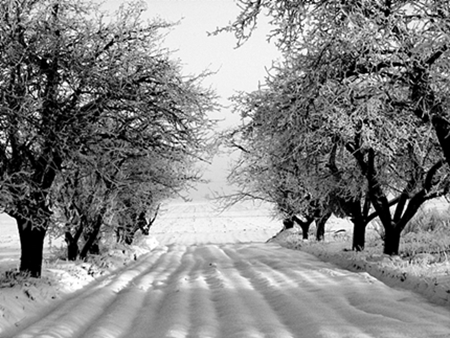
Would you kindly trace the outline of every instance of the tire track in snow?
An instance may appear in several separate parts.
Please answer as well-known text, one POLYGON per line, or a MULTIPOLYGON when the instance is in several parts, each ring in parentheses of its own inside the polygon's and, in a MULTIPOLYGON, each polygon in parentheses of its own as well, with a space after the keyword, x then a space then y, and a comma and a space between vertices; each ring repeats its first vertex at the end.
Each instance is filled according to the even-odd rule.
POLYGON ((243 288, 243 285, 238 285, 228 277, 232 270, 233 263, 229 256, 224 255, 222 250, 217 247, 216 249, 223 257, 222 259, 210 264, 210 268, 205 273, 206 277, 206 281, 211 291, 211 299, 215 306, 216 315, 218 319, 219 333, 216 337, 240 337, 257 338, 261 337, 260 333, 255 324, 254 315, 248 308, 238 293, 239 288, 243 288))
MULTIPOLYGON (((294 332, 300 332, 308 337, 410 337, 450 336, 450 321, 446 320, 448 313, 435 315, 434 306, 421 299, 413 303, 413 309, 406 304, 394 306, 399 294, 408 299, 404 291, 393 290, 366 274, 359 274, 339 269, 330 264, 321 262, 301 252, 292 251, 280 257, 287 261, 283 268, 280 264, 275 249, 271 258, 257 253, 255 262, 248 254, 240 256, 240 252, 247 251, 250 247, 243 247, 234 251, 229 249, 230 254, 234 255, 235 266, 265 297, 280 317, 285 318, 284 323, 294 332), (375 315, 351 305, 349 301, 350 297, 375 304, 379 311, 375 315), (436 322, 448 324, 443 328, 435 328, 436 322), (418 312, 421 316, 409 318, 411 312, 418 312), (292 317, 292 313, 297 313, 297 322, 292 317), (434 325, 428 320, 430 316, 434 318, 434 325), (393 302, 393 306, 386 305, 393 302), (266 268, 261 267, 265 264, 266 268)), ((416 295, 411 294, 412 298, 422 298, 416 295)), ((254 249, 258 251, 256 244, 254 249)))
POLYGON ((254 266, 247 265, 243 257, 238 257, 233 250, 225 249, 225 253, 230 257, 233 262, 233 269, 230 269, 229 273, 226 275, 231 284, 235 286, 237 296, 245 307, 247 312, 253 315, 253 325, 260 331, 256 337, 269 337, 290 338, 294 336, 283 323, 281 319, 278 315, 266 300, 262 292, 260 292, 261 286, 267 287, 267 285, 256 284, 244 273, 239 269, 245 264, 247 268, 254 268, 254 266))
POLYGON ((122 270, 69 299, 49 313, 47 317, 31 325, 14 337, 129 338, 287 338, 305 337, 310 338, 341 338, 345 337, 368 338, 382 337, 401 338, 450 336, 449 310, 427 303, 417 295, 404 291, 394 290, 364 273, 353 273, 323 262, 308 254, 282 248, 275 244, 260 244, 247 244, 172 245, 155 250, 126 269, 122 270))
POLYGON ((189 307, 190 320, 192 324, 190 329, 188 332, 186 337, 191 338, 199 338, 218 337, 218 320, 214 303, 211 296, 211 291, 204 276, 197 276, 192 282, 192 295, 189 307))
POLYGON ((147 336, 156 338, 163 337, 177 337, 184 334, 188 330, 190 325, 188 305, 191 295, 188 278, 188 274, 195 264, 195 260, 192 254, 192 249, 188 248, 183 254, 175 269, 166 279, 163 288, 163 295, 158 305, 158 311, 155 317, 153 325, 151 329, 152 333, 147 336))
POLYGON ((25 338, 48 337, 49 332, 56 337, 79 337, 91 324, 95 322, 104 315, 106 309, 117 300, 117 296, 121 290, 127 291, 132 281, 141 276, 145 275, 147 270, 151 269, 154 264, 164 255, 165 249, 160 250, 155 250, 151 255, 147 255, 131 265, 122 269, 114 274, 106 277, 93 285, 89 286, 81 293, 75 293, 75 295, 61 302, 59 307, 55 308, 42 319, 30 325, 18 335, 13 336, 19 338, 25 338))
MULTIPOLYGON (((174 290, 174 282, 184 269, 183 265, 186 261, 189 254, 186 251, 188 247, 171 245, 168 253, 172 252, 176 253, 171 259, 167 259, 164 269, 156 270, 151 273, 158 273, 153 282, 152 287, 148 291, 142 308, 140 313, 134 320, 132 325, 133 329, 124 336, 128 338, 139 337, 169 337, 168 333, 161 333, 165 328, 170 327, 170 323, 173 323, 174 318, 179 319, 180 317, 176 315, 178 308, 185 306, 186 301, 183 299, 171 299, 177 290, 174 290), (175 312, 170 312, 171 308, 175 310, 175 312), (171 307, 173 304, 176 308, 171 307), (161 315, 166 312, 165 316, 161 315)), ((172 328, 174 335, 176 336, 176 328, 172 328)), ((186 321, 185 319, 181 325, 185 325, 186 321)), ((183 298, 185 296, 183 291, 183 298)))
POLYGON ((81 336, 85 338, 97 338, 118 337, 124 335, 132 329, 132 325, 135 318, 144 305, 145 297, 149 290, 154 286, 155 282, 161 280, 160 275, 167 275, 167 269, 172 267, 175 262, 179 259, 179 252, 163 252, 157 259, 143 274, 132 280, 127 288, 119 292, 113 303, 102 313, 102 316, 81 336))
MULTIPOLYGON (((244 261, 242 257, 235 255, 236 269, 240 271, 241 275, 246 277, 264 297, 266 301, 280 319, 291 332, 299 333, 300 332, 307 337, 322 337, 328 335, 329 331, 336 331, 337 327, 342 326, 346 330, 341 330, 341 334, 346 337, 371 337, 356 327, 347 323, 345 319, 335 312, 336 309, 331 308, 329 302, 320 302, 316 293, 324 288, 333 285, 328 281, 323 281, 323 274, 319 277, 317 273, 313 276, 309 276, 309 263, 307 273, 298 273, 295 279, 288 274, 281 272, 269 264, 263 264, 257 265, 252 262, 244 261), (331 326, 332 330, 326 330, 331 326), (316 284, 322 282, 321 286, 316 284)), ((297 268, 302 265, 300 260, 297 268)))
POLYGON ((194 270, 192 270, 189 276, 192 286, 192 294, 191 301, 189 305, 190 319, 192 324, 187 336, 189 338, 198 338, 219 337, 218 323, 219 321, 214 302, 212 298, 212 293, 208 279, 212 269, 215 269, 215 262, 223 258, 227 259, 224 254, 213 246, 204 246, 196 247, 195 253, 197 263, 194 270))

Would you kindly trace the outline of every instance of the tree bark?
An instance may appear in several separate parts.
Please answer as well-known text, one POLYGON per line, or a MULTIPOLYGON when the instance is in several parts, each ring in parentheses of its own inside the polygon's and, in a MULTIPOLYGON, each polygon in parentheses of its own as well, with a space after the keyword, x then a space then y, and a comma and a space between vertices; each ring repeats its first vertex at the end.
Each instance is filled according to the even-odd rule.
POLYGON ((97 237, 99 233, 99 227, 98 229, 94 229, 87 235, 85 244, 84 244, 82 249, 80 252, 79 257, 84 260, 87 257, 88 253, 92 253, 92 247, 94 246, 97 239, 97 237))
POLYGON ((18 226, 21 248, 20 272, 28 274, 32 277, 39 278, 41 275, 43 254, 44 240, 46 232, 46 226, 33 227, 31 221, 20 217, 15 217, 18 226))
POLYGON ((302 239, 304 240, 308 240, 309 238, 309 231, 310 225, 312 222, 312 221, 310 222, 306 222, 301 224, 302 234, 302 239))
POLYGON ((446 119, 441 116, 434 116, 432 119, 432 124, 444 155, 445 159, 450 167, 450 122, 446 119))
POLYGON ((81 259, 86 259, 88 253, 92 253, 97 254, 100 252, 98 244, 98 236, 100 232, 101 226, 103 222, 103 216, 106 212, 106 208, 101 209, 99 213, 96 218, 92 225, 92 229, 88 236, 87 240, 82 249, 79 255, 81 259))
POLYGON ((304 240, 308 240, 309 236, 309 230, 310 226, 314 219, 312 218, 307 218, 306 221, 302 221, 302 220, 295 216, 294 215, 293 220, 301 227, 302 231, 302 239, 304 240))
MULTIPOLYGON (((67 224, 66 227, 65 237, 65 241, 67 244, 67 259, 70 261, 75 261, 78 257, 79 251, 78 242, 83 232, 84 227, 82 222, 82 218, 80 219, 76 218, 78 219, 78 226, 77 224, 75 235, 72 235, 71 230, 71 224, 67 224)), ((71 220, 74 221, 74 219, 71 220)))
POLYGON ((401 231, 398 229, 392 224, 391 226, 385 228, 384 249, 383 253, 391 256, 394 255, 398 255, 399 251, 400 241, 400 237, 401 231))
POLYGON ((292 229, 294 227, 294 223, 292 219, 286 218, 288 219, 284 219, 283 222, 284 230, 288 229, 292 229))
POLYGON ((331 216, 331 212, 327 211, 322 215, 318 218, 316 218, 316 238, 318 241, 322 241, 324 240, 325 230, 325 225, 328 220, 331 216))
POLYGON ((77 259, 79 251, 78 244, 77 240, 69 233, 71 232, 66 232, 65 235, 65 241, 67 244, 67 259, 70 261, 74 261, 77 259))
POLYGON ((365 247, 365 236, 367 223, 365 220, 358 218, 352 218, 353 226, 352 250, 357 251, 363 251, 365 247))

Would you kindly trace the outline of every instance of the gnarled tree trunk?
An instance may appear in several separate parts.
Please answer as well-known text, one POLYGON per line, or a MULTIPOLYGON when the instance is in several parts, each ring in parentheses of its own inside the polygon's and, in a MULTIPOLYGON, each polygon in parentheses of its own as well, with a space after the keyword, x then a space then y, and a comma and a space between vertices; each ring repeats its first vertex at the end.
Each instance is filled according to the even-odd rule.
POLYGON ((302 231, 302 239, 304 240, 308 240, 309 238, 309 230, 310 226, 314 219, 315 218, 308 217, 307 216, 306 221, 302 221, 302 220, 295 216, 294 215, 293 220, 301 227, 302 231))

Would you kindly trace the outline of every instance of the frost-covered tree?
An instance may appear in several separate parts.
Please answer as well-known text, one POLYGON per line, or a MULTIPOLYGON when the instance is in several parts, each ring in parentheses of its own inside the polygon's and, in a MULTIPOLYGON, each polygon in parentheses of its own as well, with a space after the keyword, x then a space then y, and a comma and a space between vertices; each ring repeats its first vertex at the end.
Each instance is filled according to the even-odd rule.
POLYGON ((229 204, 244 199, 257 199, 266 201, 274 205, 276 214, 284 219, 287 224, 297 223, 303 228, 303 234, 307 239, 309 226, 315 220, 317 225, 317 236, 319 240, 323 239, 323 225, 331 214, 330 201, 315 193, 309 192, 305 184, 305 175, 301 175, 305 169, 300 158, 291 156, 294 145, 288 141, 291 137, 292 130, 283 122, 283 113, 276 109, 282 104, 278 99, 284 97, 275 93, 265 88, 248 94, 242 93, 241 95, 234 97, 236 111, 240 113, 243 119, 242 125, 226 132, 222 138, 229 149, 240 151, 241 156, 235 164, 228 178, 229 182, 238 188, 237 192, 225 197, 229 204))
POLYGON ((345 167, 350 162, 366 181, 364 185, 371 203, 384 225, 386 232, 385 253, 397 254, 400 234, 407 222, 425 200, 444 194, 447 190, 445 161, 450 164, 448 104, 449 34, 449 7, 446 1, 314 1, 253 1, 241 0, 242 12, 233 24, 225 29, 235 32, 240 44, 249 37, 260 13, 264 11, 271 17, 274 28, 271 36, 283 51, 288 65, 285 78, 292 87, 291 111, 286 117, 297 130, 297 142, 311 141, 308 153, 330 153, 334 142, 352 162, 336 159, 332 175, 337 179, 339 171, 346 172, 345 167), (388 196, 397 192, 397 210, 391 216, 388 196), (428 131, 428 124, 434 131, 434 139, 428 131))
MULTIPOLYGON (((317 227, 317 238, 322 240, 324 233, 324 224, 333 212, 338 215, 351 217, 355 225, 354 246, 361 249, 364 245, 364 231, 366 223, 374 217, 368 215, 370 203, 367 203, 365 192, 363 178, 355 172, 356 164, 346 159, 346 171, 338 170, 336 162, 337 143, 332 134, 312 135, 317 126, 310 128, 313 120, 302 114, 300 107, 293 103, 300 100, 292 89, 296 87, 291 81, 297 77, 287 78, 279 68, 279 73, 267 80, 266 87, 249 94, 243 94, 236 98, 236 108, 242 115, 245 122, 227 135, 228 145, 242 151, 240 161, 235 167, 230 176, 231 182, 237 184, 241 190, 235 196, 255 198, 255 196, 264 196, 266 200, 275 204, 279 212, 286 218, 297 222, 303 229, 306 236, 309 224, 315 219, 317 227)), ((320 116, 314 116, 315 124, 319 123, 320 116)))
MULTIPOLYGON (((148 148, 157 153, 176 154, 177 157, 196 158, 205 150, 205 132, 209 124, 204 114, 212 108, 212 94, 199 86, 199 78, 183 78, 177 64, 173 63, 161 46, 160 31, 169 25, 160 21, 145 22, 141 16, 145 8, 138 2, 121 7, 113 16, 105 15, 89 1, 45 0, 41 1, 25 0, 12 1, 2 0, 0 4, 0 143, 0 155, 2 206, 7 214, 16 219, 21 240, 21 258, 20 271, 39 277, 41 272, 43 241, 51 219, 52 207, 50 192, 57 176, 72 172, 70 164, 79 164, 79 157, 92 164, 94 173, 97 168, 94 148, 100 143, 112 145, 110 164, 114 165, 133 156, 130 146, 143 153, 148 148)), ((121 171, 120 167, 111 169, 121 171)))
MULTIPOLYGON (((417 118, 407 114, 401 109, 387 105, 384 89, 379 91, 368 81, 357 81, 340 84, 328 78, 317 84, 316 77, 321 75, 320 70, 309 66, 317 61, 312 53, 286 62, 286 69, 279 68, 277 75, 267 80, 267 89, 243 96, 237 106, 245 118, 251 120, 242 126, 240 149, 244 150, 239 168, 251 168, 254 175, 246 175, 254 182, 252 186, 267 195, 278 196, 277 205, 291 204, 291 210, 310 210, 305 201, 313 201, 316 207, 350 217, 354 224, 353 248, 357 250, 364 248, 365 226, 376 216, 380 217, 385 228, 385 253, 398 253, 400 233, 418 209, 426 200, 445 194, 448 190, 447 171, 438 170, 444 165, 437 140, 417 118), (308 199, 291 199, 295 190, 302 192, 308 199), (391 217, 390 208, 396 202, 396 212, 391 217), (284 194, 276 193, 279 187, 284 194), (395 196, 392 200, 388 201, 388 196, 395 196)), ((395 95, 395 88, 389 88, 389 95, 395 95)), ((247 170, 239 170, 245 174, 247 170)))
POLYGON ((297 1, 281 0, 274 1, 264 0, 259 1, 238 0, 242 12, 232 24, 218 31, 231 31, 236 35, 239 44, 244 43, 251 35, 261 13, 268 15, 273 25, 270 36, 286 55, 304 55, 311 49, 321 48, 324 52, 318 55, 316 66, 329 69, 317 81, 330 76, 341 81, 354 79, 381 78, 392 86, 404 88, 403 96, 390 97, 390 104, 409 108, 407 112, 432 125, 446 160, 450 165, 450 129, 448 83, 450 63, 449 55, 450 31, 450 10, 447 0, 405 0, 399 1, 385 0, 381 1, 371 0, 339 1, 301 0, 297 1))

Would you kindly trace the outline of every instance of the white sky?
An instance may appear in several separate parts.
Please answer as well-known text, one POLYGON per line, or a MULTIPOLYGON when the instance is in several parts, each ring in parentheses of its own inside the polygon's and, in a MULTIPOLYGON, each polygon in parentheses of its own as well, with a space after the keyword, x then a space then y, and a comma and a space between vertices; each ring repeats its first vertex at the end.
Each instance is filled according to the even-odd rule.
MULTIPOLYGON (((267 74, 267 70, 279 56, 275 47, 267 42, 266 35, 269 31, 269 26, 263 20, 252 38, 243 46, 236 49, 236 40, 233 34, 223 33, 217 36, 208 36, 207 32, 212 32, 218 27, 222 27, 234 20, 240 10, 234 0, 146 0, 148 7, 146 14, 149 18, 158 17, 173 22, 181 22, 167 35, 165 46, 175 51, 174 57, 180 58, 185 74, 197 74, 207 69, 218 72, 204 81, 204 85, 215 90, 221 98, 220 103, 224 105, 229 105, 228 98, 238 91, 252 91, 258 89, 258 83, 262 83, 267 74)), ((212 165, 207 167, 204 177, 211 180, 210 186, 200 185, 197 191, 191 191, 191 197, 195 199, 203 197, 208 192, 209 188, 216 190, 225 183, 228 158, 224 156, 216 156, 212 165)), ((220 126, 228 126, 239 122, 239 117, 231 114, 230 109, 224 109, 210 117, 223 120, 220 126)), ((123 1, 117 0, 106 0, 107 7, 115 8, 123 1)))

